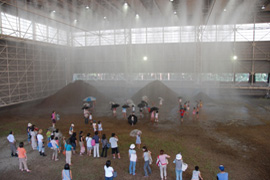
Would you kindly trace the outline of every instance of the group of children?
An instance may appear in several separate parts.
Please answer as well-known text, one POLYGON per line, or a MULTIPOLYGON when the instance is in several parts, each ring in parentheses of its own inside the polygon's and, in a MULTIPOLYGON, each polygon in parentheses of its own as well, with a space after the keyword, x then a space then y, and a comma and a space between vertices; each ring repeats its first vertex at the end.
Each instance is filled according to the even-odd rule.
MULTIPOLYGON (((188 102, 187 100, 182 106, 182 100, 183 99, 179 98, 179 109, 181 122, 183 122, 184 115, 187 114, 185 115, 189 116, 190 104, 189 100, 188 102)), ((192 115, 193 120, 195 120, 195 117, 198 121, 199 117, 199 112, 203 105, 203 104, 201 100, 200 99, 197 103, 196 107, 193 108, 192 115)))

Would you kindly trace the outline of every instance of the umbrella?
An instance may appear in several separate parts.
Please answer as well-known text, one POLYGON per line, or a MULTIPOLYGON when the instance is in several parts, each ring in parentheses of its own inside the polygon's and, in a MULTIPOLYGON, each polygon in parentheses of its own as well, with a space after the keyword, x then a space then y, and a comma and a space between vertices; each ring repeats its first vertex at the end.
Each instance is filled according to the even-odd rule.
POLYGON ((141 104, 144 104, 144 106, 148 106, 148 103, 145 101, 141 101, 141 104))
POLYGON ((137 122, 137 116, 136 116, 132 114, 132 116, 131 114, 128 118, 128 122, 131 126, 133 124, 134 126, 137 122))
POLYGON ((89 96, 90 97, 86 97, 83 101, 89 102, 96 101, 96 98, 95 97, 89 96))
POLYGON ((112 104, 111 108, 116 108, 120 106, 119 104, 112 104))
POLYGON ((128 108, 130 107, 126 104, 125 104, 121 107, 124 108, 128 108))
POLYGON ((160 109, 156 107, 152 107, 150 110, 150 113, 154 111, 158 111, 160 109))
POLYGON ((163 101, 165 100, 161 97, 159 97, 157 98, 161 101, 163 101))
POLYGON ((145 107, 145 104, 141 103, 137 105, 140 109, 141 108, 145 107))
POLYGON ((142 134, 142 131, 138 129, 135 129, 131 131, 130 134, 131 137, 137 137, 135 136, 139 133, 142 134))

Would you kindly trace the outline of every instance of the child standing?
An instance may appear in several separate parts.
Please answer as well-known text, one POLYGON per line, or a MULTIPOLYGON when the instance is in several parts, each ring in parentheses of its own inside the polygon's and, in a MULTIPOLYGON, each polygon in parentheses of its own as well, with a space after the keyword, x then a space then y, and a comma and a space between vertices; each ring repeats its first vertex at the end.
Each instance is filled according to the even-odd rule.
POLYGON ((196 111, 195 106, 193 109, 192 115, 193 113, 193 121, 195 119, 196 111))
POLYGON ((135 175, 136 173, 135 174, 136 167, 137 155, 135 150, 133 149, 135 149, 135 145, 133 144, 130 145, 129 154, 130 163, 129 168, 129 173, 135 175))
POLYGON ((25 148, 24 147, 24 143, 22 142, 20 142, 19 147, 17 149, 19 161, 19 168, 22 172, 23 170, 22 164, 24 165, 24 169, 28 172, 32 172, 28 169, 27 165, 26 160, 27 162, 27 157, 25 148))
POLYGON ((155 114, 154 116, 154 111, 152 111, 151 114, 151 122, 154 122, 155 114))
POLYGON ((83 131, 80 131, 79 135, 79 139, 80 151, 80 155, 83 155, 85 151, 84 142, 84 140, 83 131))
POLYGON ((52 159, 53 160, 58 161, 58 157, 57 159, 58 155, 58 149, 59 147, 55 139, 54 138, 53 134, 51 137, 51 141, 50 141, 52 145, 53 150, 52 159))
POLYGON ((195 166, 195 170, 193 170, 192 176, 192 180, 203 180, 203 179, 199 170, 199 167, 197 166, 195 166))
POLYGON ((88 133, 86 139, 87 151, 87 155, 91 156, 91 152, 93 148, 91 143, 92 139, 90 136, 92 134, 88 133))
POLYGON ((98 121, 98 130, 100 137, 103 130, 101 121, 98 121))
POLYGON ((182 107, 180 110, 181 121, 183 122, 183 119, 185 111, 182 107))
POLYGON ((158 122, 158 117, 159 113, 160 112, 156 111, 155 116, 155 122, 158 122))
POLYGON ((89 117, 90 125, 93 123, 92 117, 92 113, 90 111, 89 117))
POLYGON ((72 135, 74 130, 74 124, 72 123, 69 129, 69 135, 72 135))
POLYGON ((52 111, 51 120, 52 118, 52 127, 55 127, 56 119, 56 112, 54 111, 52 111))
POLYGON ((139 131, 136 136, 136 144, 138 149, 140 149, 141 139, 141 134, 139 131))
POLYGON ((97 125, 95 120, 94 120, 92 125, 93 127, 94 132, 98 131, 97 130, 97 125))
POLYGON ((48 128, 46 134, 47 140, 47 144, 50 142, 51 132, 48 128))
POLYGON ((116 108, 114 108, 112 109, 113 115, 113 117, 116 117, 116 108))

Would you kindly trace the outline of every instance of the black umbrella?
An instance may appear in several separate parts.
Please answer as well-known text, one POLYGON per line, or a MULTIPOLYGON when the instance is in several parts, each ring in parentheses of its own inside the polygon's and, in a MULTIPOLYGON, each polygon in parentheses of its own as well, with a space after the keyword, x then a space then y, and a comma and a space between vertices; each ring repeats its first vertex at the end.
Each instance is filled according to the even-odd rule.
POLYGON ((113 104, 112 103, 111 108, 116 108, 120 106, 119 104, 113 104))
POLYGON ((126 104, 125 104, 121 107, 124 108, 128 108, 130 107, 126 104))
POLYGON ((131 114, 128 118, 128 122, 131 126, 133 124, 134 126, 137 122, 137 116, 136 116, 132 114, 132 116, 131 114))
POLYGON ((140 109, 141 108, 146 107, 144 106, 146 105, 141 103, 137 105, 140 109))
POLYGON ((154 111, 158 111, 160 109, 156 107, 152 107, 150 110, 150 113, 154 111))
POLYGON ((141 101, 141 104, 145 104, 143 105, 148 106, 148 103, 145 101, 141 101))

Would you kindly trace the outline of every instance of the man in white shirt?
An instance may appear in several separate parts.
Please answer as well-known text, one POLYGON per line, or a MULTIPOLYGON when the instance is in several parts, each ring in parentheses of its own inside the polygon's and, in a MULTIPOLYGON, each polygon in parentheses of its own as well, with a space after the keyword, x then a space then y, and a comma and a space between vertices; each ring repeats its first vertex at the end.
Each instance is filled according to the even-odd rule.
POLYGON ((117 153, 118 156, 118 159, 120 159, 120 155, 117 142, 118 142, 118 137, 114 134, 116 133, 112 133, 112 136, 109 140, 109 141, 111 144, 112 153, 114 160, 117 153))
POLYGON ((11 156, 13 157, 15 157, 13 156, 18 157, 17 153, 16 152, 17 148, 16 150, 16 142, 15 138, 13 134, 13 131, 10 131, 9 135, 7 137, 8 142, 9 140, 11 151, 11 156))
POLYGON ((38 146, 40 155, 42 156, 46 156, 44 152, 45 152, 45 149, 43 143, 44 145, 43 141, 44 143, 44 139, 42 133, 42 129, 39 129, 39 132, 37 136, 38 146))

